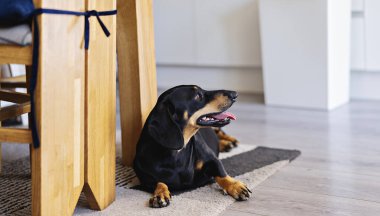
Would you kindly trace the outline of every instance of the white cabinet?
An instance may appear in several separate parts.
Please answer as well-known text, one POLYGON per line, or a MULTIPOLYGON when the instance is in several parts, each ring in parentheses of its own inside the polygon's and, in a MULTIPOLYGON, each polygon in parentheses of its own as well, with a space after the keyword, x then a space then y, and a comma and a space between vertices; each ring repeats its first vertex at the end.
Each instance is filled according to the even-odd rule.
POLYGON ((380 72, 380 0, 365 0, 364 17, 365 33, 365 47, 366 69, 368 71, 373 71, 380 72))
POLYGON ((260 0, 260 21, 262 40, 263 67, 265 102, 270 105, 296 107, 329 110, 337 107, 349 101, 349 56, 351 8, 351 2, 346 0, 260 0))
POLYGON ((351 69, 355 71, 362 71, 366 70, 365 47, 366 46, 365 39, 365 22, 363 14, 354 12, 352 15, 351 26, 351 69))
POLYGON ((171 65, 234 67, 256 67, 261 65, 260 46, 260 39, 258 15, 258 4, 257 0, 190 0, 155 0, 154 2, 156 55, 158 64, 171 65))
POLYGON ((355 71, 380 72, 380 30, 379 26, 380 20, 380 0, 353 0, 352 3, 353 7, 351 28, 351 69, 355 71))

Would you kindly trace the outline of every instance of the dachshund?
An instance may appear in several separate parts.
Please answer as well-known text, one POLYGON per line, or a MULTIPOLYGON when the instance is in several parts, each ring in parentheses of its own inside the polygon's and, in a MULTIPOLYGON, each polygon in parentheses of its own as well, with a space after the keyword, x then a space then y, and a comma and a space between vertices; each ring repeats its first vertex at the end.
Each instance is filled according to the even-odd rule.
POLYGON ((220 147, 226 147, 226 145, 236 145, 237 140, 225 134, 220 128, 230 123, 235 117, 232 113, 226 112, 238 98, 237 92, 224 90, 208 91, 194 85, 182 85, 169 89, 160 95, 155 106, 146 120, 137 145, 134 163, 134 169, 143 187, 154 194, 149 201, 150 207, 159 208, 169 206, 171 199, 171 194, 169 190, 174 191, 196 188, 215 181, 223 190, 227 194, 240 201, 249 199, 251 192, 244 183, 229 176, 218 158, 220 147))

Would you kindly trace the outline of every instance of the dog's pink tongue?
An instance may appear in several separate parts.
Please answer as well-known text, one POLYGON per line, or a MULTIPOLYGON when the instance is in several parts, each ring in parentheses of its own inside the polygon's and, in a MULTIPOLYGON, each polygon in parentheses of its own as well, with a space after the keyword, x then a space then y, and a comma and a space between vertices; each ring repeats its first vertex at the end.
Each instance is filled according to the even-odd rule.
POLYGON ((227 118, 234 120, 236 120, 236 116, 233 114, 228 112, 224 112, 217 115, 214 115, 213 117, 219 120, 221 120, 227 118))

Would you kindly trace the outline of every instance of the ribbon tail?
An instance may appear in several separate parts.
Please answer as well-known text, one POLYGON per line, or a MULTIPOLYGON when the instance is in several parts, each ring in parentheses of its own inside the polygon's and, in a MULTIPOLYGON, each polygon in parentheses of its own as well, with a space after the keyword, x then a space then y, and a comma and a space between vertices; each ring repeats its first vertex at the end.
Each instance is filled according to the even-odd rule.
POLYGON ((85 39, 84 37, 85 41, 85 49, 88 50, 89 48, 90 32, 90 25, 89 20, 90 16, 85 16, 85 39))
POLYGON ((106 36, 108 37, 110 36, 110 32, 109 31, 101 19, 99 15, 96 15, 97 20, 106 36))

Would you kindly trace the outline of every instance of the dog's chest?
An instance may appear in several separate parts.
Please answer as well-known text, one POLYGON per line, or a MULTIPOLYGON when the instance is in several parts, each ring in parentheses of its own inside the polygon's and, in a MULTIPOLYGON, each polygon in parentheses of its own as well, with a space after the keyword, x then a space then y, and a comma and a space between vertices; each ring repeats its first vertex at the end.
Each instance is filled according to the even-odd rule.
POLYGON ((195 164, 197 160, 197 156, 192 142, 189 142, 185 148, 180 151, 177 152, 175 158, 175 169, 179 178, 182 183, 192 183, 192 179, 194 178, 195 166, 195 164))

